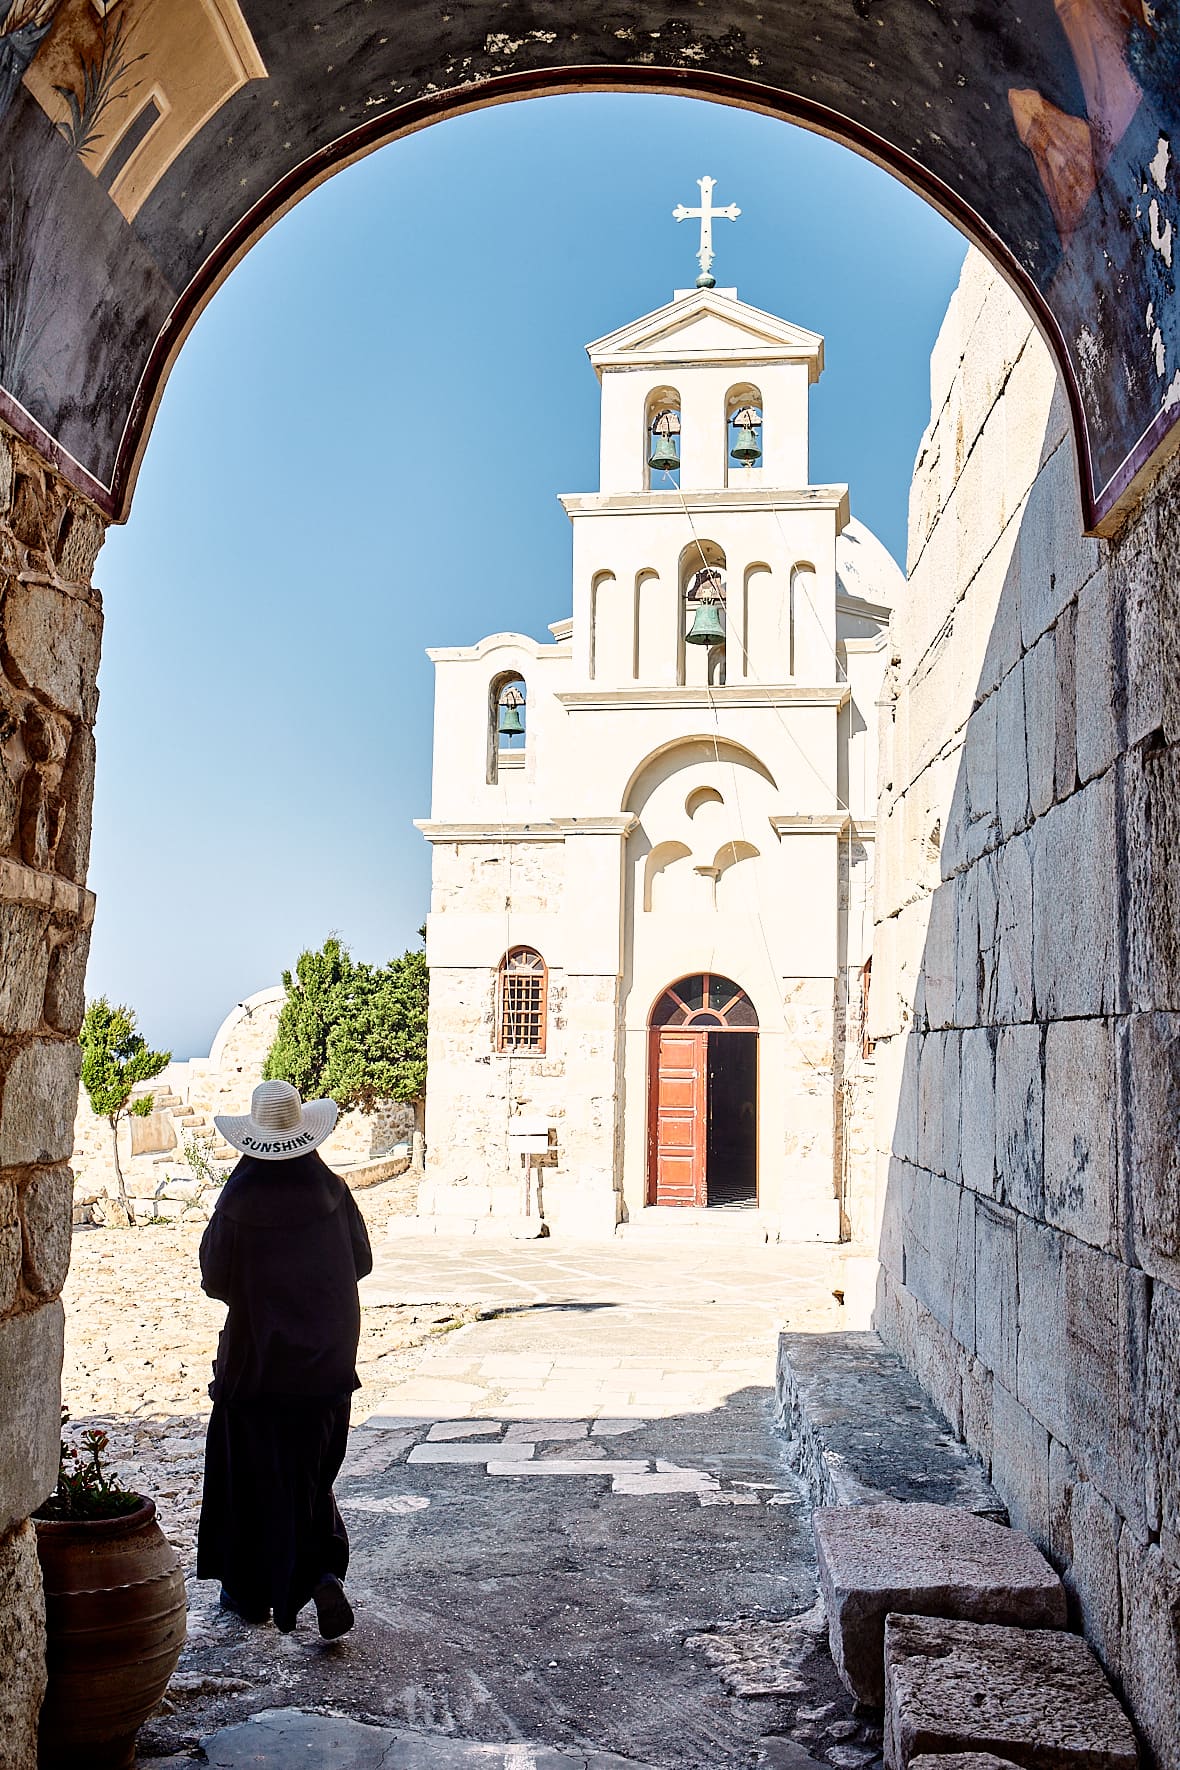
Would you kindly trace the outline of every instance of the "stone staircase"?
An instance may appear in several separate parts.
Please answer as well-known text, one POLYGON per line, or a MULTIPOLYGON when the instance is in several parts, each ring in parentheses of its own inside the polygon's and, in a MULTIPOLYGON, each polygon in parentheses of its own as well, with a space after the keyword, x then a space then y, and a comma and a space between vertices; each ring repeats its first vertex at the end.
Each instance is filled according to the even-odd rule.
MULTIPOLYGON (((170 1113, 177 1131, 179 1144, 192 1140, 208 1141, 211 1145, 211 1156, 216 1161, 235 1162, 238 1153, 214 1128, 211 1104, 206 1101, 185 1101, 180 1095, 166 1091, 154 1091, 154 1104, 156 1110, 170 1113)), ((153 1166, 176 1165, 177 1150, 156 1155, 153 1166)))

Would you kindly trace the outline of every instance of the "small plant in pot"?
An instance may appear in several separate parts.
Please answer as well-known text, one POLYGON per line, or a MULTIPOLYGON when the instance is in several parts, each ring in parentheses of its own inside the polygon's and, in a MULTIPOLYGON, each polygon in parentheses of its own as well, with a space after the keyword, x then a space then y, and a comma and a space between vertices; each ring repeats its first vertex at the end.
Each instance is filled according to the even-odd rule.
MULTIPOLYGON (((153 1501, 126 1489, 104 1463, 109 1440, 101 1430, 84 1431, 77 1447, 62 1439, 58 1485, 34 1515, 46 1602, 48 1685, 39 1727, 39 1770, 127 1770, 135 1763, 135 1734, 164 1694, 185 1640, 185 1587, 177 1555, 160 1530, 153 1501)), ((70 1416, 62 1409, 63 1428, 70 1416)))

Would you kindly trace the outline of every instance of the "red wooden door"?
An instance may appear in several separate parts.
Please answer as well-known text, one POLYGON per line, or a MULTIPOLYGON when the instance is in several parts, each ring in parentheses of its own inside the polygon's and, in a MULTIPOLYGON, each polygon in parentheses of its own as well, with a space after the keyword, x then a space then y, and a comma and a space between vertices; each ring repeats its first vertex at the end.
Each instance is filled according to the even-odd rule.
POLYGON ((693 1206, 706 1204, 706 1073, 707 1033, 661 1028, 651 1033, 648 1198, 650 1204, 669 1206, 693 1206))

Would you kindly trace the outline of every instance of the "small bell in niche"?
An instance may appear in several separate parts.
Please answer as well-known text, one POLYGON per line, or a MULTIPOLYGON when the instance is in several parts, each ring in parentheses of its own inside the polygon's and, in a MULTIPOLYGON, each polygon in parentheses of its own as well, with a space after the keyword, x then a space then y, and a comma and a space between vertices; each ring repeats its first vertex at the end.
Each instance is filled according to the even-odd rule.
POLYGON ((680 415, 674 411, 663 411, 657 415, 651 426, 652 446, 648 461, 649 468, 654 472, 676 472, 680 464, 675 438, 680 434, 680 415))
POLYGON ((715 568, 707 567, 695 575, 689 588, 687 601, 696 603, 692 624, 685 636, 686 643, 703 646, 724 645, 725 631, 720 616, 720 605, 723 598, 723 581, 721 573, 715 568))
POLYGON ((731 458, 743 466, 750 467, 756 466, 763 456, 757 435, 762 423, 762 414, 757 408, 745 407, 735 413, 731 421, 738 433, 735 445, 731 452, 731 458))
POLYGON ((513 740, 525 737, 525 728, 520 711, 525 699, 519 689, 509 686, 500 697, 500 709, 498 730, 501 740, 513 740))

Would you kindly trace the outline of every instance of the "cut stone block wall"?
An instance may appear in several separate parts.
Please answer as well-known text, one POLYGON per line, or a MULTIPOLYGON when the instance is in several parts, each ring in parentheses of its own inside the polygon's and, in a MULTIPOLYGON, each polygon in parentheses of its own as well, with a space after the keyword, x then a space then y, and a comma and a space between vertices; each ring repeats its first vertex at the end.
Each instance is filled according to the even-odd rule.
POLYGON ((1180 821, 1180 469, 1165 468, 1146 507, 1111 544, 1082 536, 1066 402, 1047 352, 1013 294, 971 253, 932 356, 932 419, 919 453, 911 496, 908 602, 895 614, 881 743, 876 932, 869 1030, 877 1041, 879 1279, 877 1325, 984 1463, 1012 1515, 1063 1571, 1080 1623, 1127 1697, 1159 1766, 1180 1767, 1180 1458, 1175 1404, 1180 1374, 1180 895, 1175 862, 1180 821))
POLYGON ((0 1657, 6 1669, 0 1716, 6 1766, 31 1770, 36 1761, 36 1719, 43 1689, 43 1601, 30 1512, 53 1487, 57 1473, 63 1313, 60 1296, 70 1257, 72 1123, 81 1060, 77 1043, 94 900, 85 888, 92 804, 96 682, 102 626, 101 598, 89 581, 104 534, 104 522, 26 447, 0 428, 0 1112, 0 1657))

